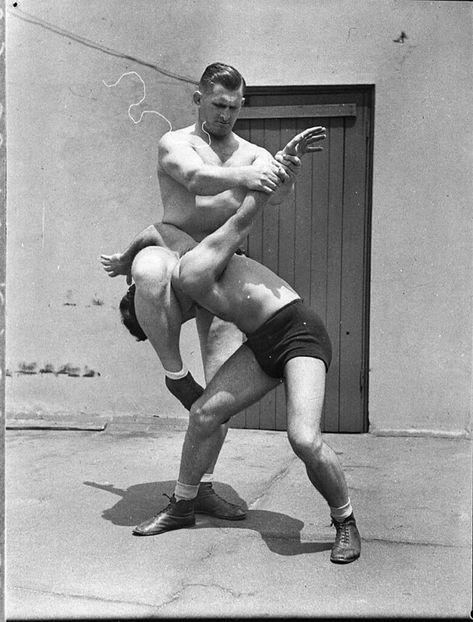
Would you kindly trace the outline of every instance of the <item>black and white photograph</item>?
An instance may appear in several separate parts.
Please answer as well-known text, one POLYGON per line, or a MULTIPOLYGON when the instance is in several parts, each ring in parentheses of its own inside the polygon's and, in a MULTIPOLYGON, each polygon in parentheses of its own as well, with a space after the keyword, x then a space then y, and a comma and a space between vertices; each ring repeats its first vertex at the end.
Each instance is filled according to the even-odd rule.
POLYGON ((375 0, 6 0, 0 9, 0 205, 0 400, 4 412, 1 551, 3 591, 0 620, 289 619, 472 619, 472 526, 473 272, 473 3, 460 1, 375 0))

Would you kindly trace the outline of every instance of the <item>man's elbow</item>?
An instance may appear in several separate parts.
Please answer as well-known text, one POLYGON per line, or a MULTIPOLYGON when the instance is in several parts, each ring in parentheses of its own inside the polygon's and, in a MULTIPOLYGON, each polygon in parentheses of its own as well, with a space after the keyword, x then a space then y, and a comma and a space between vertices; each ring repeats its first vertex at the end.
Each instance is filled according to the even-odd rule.
POLYGON ((200 169, 195 170, 187 174, 184 181, 185 186, 189 192, 195 195, 207 196, 216 194, 218 192, 215 187, 215 183, 218 179, 218 177, 209 171, 207 166, 205 166, 200 169))
POLYGON ((184 183, 187 190, 191 193, 195 195, 203 194, 202 191, 203 184, 202 177, 199 173, 199 171, 195 171, 185 176, 184 183))
POLYGON ((191 194, 196 195, 200 194, 199 190, 200 190, 199 184, 194 180, 193 179, 184 184, 186 188, 191 194))

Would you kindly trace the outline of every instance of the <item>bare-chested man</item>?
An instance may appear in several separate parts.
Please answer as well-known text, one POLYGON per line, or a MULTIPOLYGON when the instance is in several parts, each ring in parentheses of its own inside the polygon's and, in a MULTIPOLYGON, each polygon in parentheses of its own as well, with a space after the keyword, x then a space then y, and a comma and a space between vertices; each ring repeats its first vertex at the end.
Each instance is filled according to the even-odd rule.
MULTIPOLYGON (((293 173, 284 166, 285 161, 298 166, 299 160, 294 156, 284 159, 280 153, 275 160, 267 151, 240 138, 232 130, 244 101, 244 80, 237 70, 227 65, 216 63, 206 68, 193 98, 198 110, 197 124, 165 134, 158 144, 158 174, 164 212, 162 222, 141 233, 124 253, 102 257, 102 262, 109 275, 129 274, 133 257, 147 235, 158 236, 159 248, 145 249, 136 256, 133 263, 133 289, 129 292, 127 304, 134 306, 139 323, 140 337, 149 339, 165 370, 166 384, 188 409, 202 391, 184 365, 178 348, 181 324, 195 313, 204 365, 205 378, 207 383, 222 364, 242 344, 242 334, 231 324, 220 320, 204 309, 182 308, 171 287, 171 277, 175 262, 175 252, 179 256, 226 221, 241 204, 246 193, 251 190, 272 194, 284 181, 284 189, 290 192, 293 173)), ((237 520, 245 517, 245 511, 217 496, 211 485, 213 469, 228 429, 223 424, 213 435, 213 457, 204 476, 195 509, 222 518, 237 520)))
POLYGON ((220 368, 191 408, 189 424, 183 445, 179 477, 169 505, 159 513, 135 527, 134 533, 143 536, 154 535, 195 524, 195 500, 199 490, 199 483, 213 455, 213 437, 217 429, 234 415, 261 398, 283 380, 285 384, 288 437, 294 452, 304 462, 309 479, 327 502, 337 533, 330 560, 335 563, 350 563, 360 556, 361 542, 353 512, 343 471, 335 453, 323 440, 320 427, 325 389, 325 377, 331 361, 331 346, 329 337, 321 320, 313 310, 306 306, 292 287, 268 268, 249 258, 234 254, 248 234, 255 216, 269 200, 263 192, 250 191, 246 195, 240 208, 220 227, 179 259, 176 254, 172 277, 174 290, 183 307, 193 300, 215 315, 234 324, 247 336, 247 340, 220 368))

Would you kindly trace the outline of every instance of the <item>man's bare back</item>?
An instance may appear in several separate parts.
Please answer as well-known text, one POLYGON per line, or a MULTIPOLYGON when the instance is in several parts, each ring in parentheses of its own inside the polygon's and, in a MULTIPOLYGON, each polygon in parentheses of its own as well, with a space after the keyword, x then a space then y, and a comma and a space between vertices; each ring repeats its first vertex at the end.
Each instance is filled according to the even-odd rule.
MULTIPOLYGON (((294 300, 301 298, 289 284, 265 266, 247 257, 240 255, 232 255, 221 277, 212 284, 211 288, 199 288, 198 303, 223 320, 233 323, 245 334, 252 333, 279 309, 294 300)), ((181 293, 182 282, 180 274, 180 264, 187 259, 193 262, 191 250, 189 258, 183 257, 176 265, 173 274, 172 285, 182 305, 187 297, 181 293)))

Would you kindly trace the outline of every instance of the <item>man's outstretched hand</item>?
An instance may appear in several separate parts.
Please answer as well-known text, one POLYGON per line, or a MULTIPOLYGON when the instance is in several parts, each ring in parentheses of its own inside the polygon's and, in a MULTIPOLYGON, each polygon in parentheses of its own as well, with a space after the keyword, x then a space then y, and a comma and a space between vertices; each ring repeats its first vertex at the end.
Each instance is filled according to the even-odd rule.
MULTIPOLYGON (((301 165, 301 157, 307 153, 312 153, 322 151, 321 147, 314 144, 326 138, 326 128, 321 126, 314 126, 303 131, 292 138, 283 149, 277 152, 275 159, 283 166, 284 170, 293 182, 294 176, 299 172, 301 165)), ((285 182, 288 180, 281 176, 281 182, 285 182)))
POLYGON ((283 149, 282 154, 301 157, 307 153, 314 153, 323 150, 323 148, 314 144, 326 138, 326 128, 321 126, 313 126, 315 127, 308 128, 291 139, 283 149))

